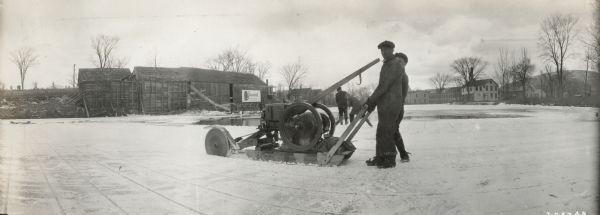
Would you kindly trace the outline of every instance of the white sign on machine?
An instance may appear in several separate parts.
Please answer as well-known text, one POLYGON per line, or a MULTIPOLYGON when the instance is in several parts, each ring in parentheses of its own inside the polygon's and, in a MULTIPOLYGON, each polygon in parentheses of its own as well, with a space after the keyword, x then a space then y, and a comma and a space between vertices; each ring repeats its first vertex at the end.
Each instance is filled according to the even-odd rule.
POLYGON ((261 94, 260 90, 242 90, 242 102, 261 102, 261 94))

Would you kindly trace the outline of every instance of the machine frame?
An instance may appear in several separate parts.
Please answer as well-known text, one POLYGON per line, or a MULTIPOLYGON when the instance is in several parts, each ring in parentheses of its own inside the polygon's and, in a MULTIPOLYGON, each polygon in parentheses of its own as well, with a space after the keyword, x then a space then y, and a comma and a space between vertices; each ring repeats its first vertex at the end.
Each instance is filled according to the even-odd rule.
POLYGON ((340 137, 334 137, 336 124, 335 118, 329 109, 318 101, 331 93, 380 61, 380 59, 376 59, 331 86, 317 95, 304 102, 267 104, 262 113, 261 123, 258 127, 258 131, 244 138, 240 137, 234 139, 224 127, 218 126, 212 126, 206 136, 205 145, 207 154, 227 157, 234 153, 245 152, 248 157, 257 160, 265 160, 311 164, 316 164, 322 166, 330 166, 339 165, 351 156, 355 149, 351 141, 370 114, 364 105, 357 116, 344 131, 340 137), (317 109, 322 110, 326 113, 320 113, 317 109), (255 149, 248 149, 254 145, 255 149))

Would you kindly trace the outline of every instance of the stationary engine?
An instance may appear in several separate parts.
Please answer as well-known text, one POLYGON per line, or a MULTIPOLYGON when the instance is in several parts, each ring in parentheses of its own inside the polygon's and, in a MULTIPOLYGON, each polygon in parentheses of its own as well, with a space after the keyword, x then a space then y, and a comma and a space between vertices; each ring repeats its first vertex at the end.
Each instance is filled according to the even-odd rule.
POLYGON ((258 147, 263 147, 260 142, 273 143, 279 140, 277 134, 280 134, 282 141, 281 150, 297 152, 316 151, 318 143, 324 139, 332 136, 335 130, 335 118, 329 109, 324 105, 317 103, 311 105, 304 102, 288 104, 284 103, 267 104, 262 113, 261 122, 259 129, 267 139, 273 138, 275 139, 262 141, 259 139, 258 147))
POLYGON ((240 152, 243 148, 246 154, 253 159, 282 161, 287 162, 312 163, 323 165, 338 165, 344 160, 348 159, 356 149, 351 141, 370 113, 367 113, 365 107, 359 112, 358 117, 346 129, 340 137, 334 137, 336 125, 334 116, 326 106, 317 102, 340 86, 346 83, 380 61, 376 59, 343 79, 314 97, 304 102, 267 104, 262 112, 258 131, 245 138, 241 137, 234 139, 224 127, 215 126, 207 133, 205 143, 206 152, 211 155, 228 156, 235 152, 240 152), (252 146, 256 147, 252 149, 246 149, 252 146))

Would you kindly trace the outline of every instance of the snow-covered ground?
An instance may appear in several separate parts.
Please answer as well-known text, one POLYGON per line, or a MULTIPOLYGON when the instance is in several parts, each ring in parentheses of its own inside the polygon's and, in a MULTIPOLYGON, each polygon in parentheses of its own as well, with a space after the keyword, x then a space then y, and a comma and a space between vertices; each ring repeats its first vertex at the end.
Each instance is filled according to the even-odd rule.
MULTIPOLYGON (((17 214, 306 214, 311 213, 356 214, 544 214, 558 212, 597 214, 595 203, 598 199, 597 188, 598 128, 597 109, 589 108, 504 105, 490 106, 406 105, 406 119, 400 126, 408 151, 412 153, 411 162, 399 164, 396 168, 383 170, 365 166, 364 161, 375 154, 375 127, 364 126, 353 143, 359 148, 349 160, 339 167, 327 167, 254 161, 238 155, 228 158, 205 155, 204 147, 205 126, 193 123, 198 120, 212 117, 189 114, 176 116, 133 116, 124 118, 56 119, 30 120, 31 124, 12 124, 10 120, 0 121, 0 213, 17 214)), ((226 126, 233 136, 240 136, 255 131, 256 126, 226 126)), ((370 119, 376 124, 376 117, 370 119)))

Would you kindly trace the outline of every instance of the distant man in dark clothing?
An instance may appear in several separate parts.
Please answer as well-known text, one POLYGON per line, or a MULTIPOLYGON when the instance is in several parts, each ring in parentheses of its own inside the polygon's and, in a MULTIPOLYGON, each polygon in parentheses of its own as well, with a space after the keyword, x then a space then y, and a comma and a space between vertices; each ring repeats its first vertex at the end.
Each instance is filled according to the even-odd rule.
POLYGON ((376 134, 376 154, 374 158, 367 161, 367 165, 371 166, 375 165, 379 168, 391 168, 396 166, 396 142, 398 141, 395 135, 399 130, 399 120, 404 100, 403 85, 403 80, 404 66, 401 59, 394 56, 394 49, 395 45, 389 41, 385 41, 377 45, 384 59, 380 74, 378 85, 372 94, 367 100, 368 111, 371 112, 377 107, 378 113, 378 122, 376 134))
MULTIPOLYGON (((350 107, 352 107, 352 108, 349 114, 350 120, 350 122, 354 121, 355 116, 359 113, 363 106, 365 102, 364 101, 360 101, 359 99, 352 95, 348 94, 348 102, 350 107)), ((370 119, 366 119, 366 123, 371 127, 373 127, 372 123, 368 120, 370 119)))
POLYGON ((335 97, 338 108, 339 114, 339 119, 338 123, 345 124, 343 123, 348 124, 348 111, 347 113, 348 103, 347 92, 343 91, 341 87, 338 87, 335 97))

